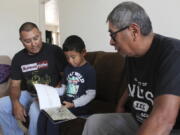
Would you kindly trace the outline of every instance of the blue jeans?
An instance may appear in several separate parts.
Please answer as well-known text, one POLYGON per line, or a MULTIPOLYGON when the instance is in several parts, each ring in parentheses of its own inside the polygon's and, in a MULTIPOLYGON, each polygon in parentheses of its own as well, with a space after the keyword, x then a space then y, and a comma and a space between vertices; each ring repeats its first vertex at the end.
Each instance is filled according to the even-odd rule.
MULTIPOLYGON (((21 135, 25 134, 23 132, 18 126, 17 122, 15 118, 12 114, 12 106, 11 101, 9 96, 5 96, 7 97, 0 98, 0 125, 2 129, 3 133, 3 135, 21 135)), ((31 96, 29 92, 25 91, 22 91, 21 94, 20 99, 19 99, 21 104, 23 105, 28 113, 30 122, 29 125, 29 129, 28 131, 29 135, 37 135, 37 122, 40 110, 39 109, 39 105, 37 101, 31 96)))

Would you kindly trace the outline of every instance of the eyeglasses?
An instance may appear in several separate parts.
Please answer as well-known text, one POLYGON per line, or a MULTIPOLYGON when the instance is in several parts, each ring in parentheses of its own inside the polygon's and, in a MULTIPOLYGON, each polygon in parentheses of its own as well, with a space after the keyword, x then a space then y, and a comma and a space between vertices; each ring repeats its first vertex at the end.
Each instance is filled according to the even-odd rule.
POLYGON ((114 32, 110 32, 110 35, 113 40, 116 41, 115 38, 116 38, 116 34, 128 28, 130 26, 125 26, 127 27, 124 27, 114 32))

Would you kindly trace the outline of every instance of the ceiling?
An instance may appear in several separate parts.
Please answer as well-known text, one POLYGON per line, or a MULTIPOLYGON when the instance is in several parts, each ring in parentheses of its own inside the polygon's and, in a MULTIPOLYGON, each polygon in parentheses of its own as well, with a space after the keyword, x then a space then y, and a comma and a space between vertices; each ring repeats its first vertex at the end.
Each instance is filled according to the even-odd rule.
POLYGON ((59 5, 58 0, 47 0, 47 2, 45 4, 45 20, 47 25, 54 25, 58 26, 59 24, 59 15, 58 10, 59 12, 58 5, 59 5))

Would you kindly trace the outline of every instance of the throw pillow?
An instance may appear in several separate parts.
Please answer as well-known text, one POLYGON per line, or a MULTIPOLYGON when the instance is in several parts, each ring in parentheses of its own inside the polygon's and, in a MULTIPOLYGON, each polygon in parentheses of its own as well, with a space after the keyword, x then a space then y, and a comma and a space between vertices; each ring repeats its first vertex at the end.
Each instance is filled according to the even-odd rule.
POLYGON ((7 81, 10 75, 10 65, 4 64, 0 64, 0 84, 1 84, 7 81))

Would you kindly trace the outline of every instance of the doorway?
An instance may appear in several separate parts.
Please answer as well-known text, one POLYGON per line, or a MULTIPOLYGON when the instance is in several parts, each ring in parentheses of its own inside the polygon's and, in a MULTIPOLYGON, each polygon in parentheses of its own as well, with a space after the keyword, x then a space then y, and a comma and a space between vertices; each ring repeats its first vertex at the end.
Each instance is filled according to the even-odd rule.
POLYGON ((49 43, 57 45, 60 45, 59 29, 59 4, 58 0, 48 0, 45 4, 45 28, 46 42, 49 43))

